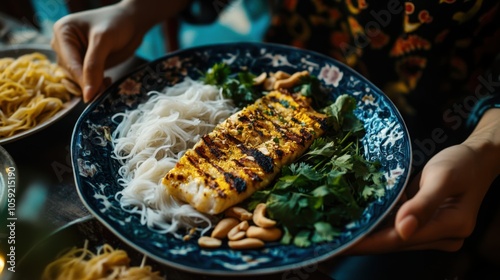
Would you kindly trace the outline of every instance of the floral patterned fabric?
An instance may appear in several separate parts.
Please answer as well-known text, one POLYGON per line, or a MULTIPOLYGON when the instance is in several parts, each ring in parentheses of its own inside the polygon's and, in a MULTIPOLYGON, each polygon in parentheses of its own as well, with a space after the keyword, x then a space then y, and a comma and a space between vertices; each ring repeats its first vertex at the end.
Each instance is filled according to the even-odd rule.
MULTIPOLYGON (((273 13, 271 26, 266 35, 266 40, 321 52, 345 63, 360 72, 385 92, 395 103, 406 118, 417 119, 421 122, 441 120, 445 125, 454 126, 454 122, 448 121, 445 112, 456 109, 454 105, 463 103, 465 95, 475 94, 479 85, 489 81, 489 77, 481 76, 492 63, 500 48, 499 9, 500 2, 491 0, 421 0, 407 1, 391 0, 385 1, 363 0, 286 0, 273 2, 273 13)), ((464 104, 466 108, 470 110, 469 104, 464 104)), ((488 84, 491 90, 492 81, 488 84)))

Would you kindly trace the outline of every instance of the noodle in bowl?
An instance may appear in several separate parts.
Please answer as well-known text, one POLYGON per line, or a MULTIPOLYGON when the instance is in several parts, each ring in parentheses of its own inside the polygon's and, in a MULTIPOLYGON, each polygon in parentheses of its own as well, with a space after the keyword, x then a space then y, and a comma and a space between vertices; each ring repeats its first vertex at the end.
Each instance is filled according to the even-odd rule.
POLYGON ((44 46, 30 45, 23 45, 0 50, 0 145, 11 142, 34 133, 50 125, 65 115, 79 103, 81 94, 79 87, 72 81, 68 73, 55 63, 56 55, 50 48, 44 46))

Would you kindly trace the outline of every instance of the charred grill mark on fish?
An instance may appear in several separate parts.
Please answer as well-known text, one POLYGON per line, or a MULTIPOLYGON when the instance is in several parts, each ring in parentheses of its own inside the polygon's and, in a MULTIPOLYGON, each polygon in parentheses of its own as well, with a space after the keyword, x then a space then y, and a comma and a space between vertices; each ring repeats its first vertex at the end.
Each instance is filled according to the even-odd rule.
POLYGON ((224 177, 227 183, 239 193, 246 191, 247 187, 245 180, 244 180, 238 176, 236 176, 233 174, 229 172, 224 172, 224 177))
POLYGON ((200 141, 191 149, 186 152, 173 169, 168 172, 163 181, 170 194, 180 200, 189 203, 199 211, 211 214, 217 214, 249 197, 254 192, 265 187, 272 182, 283 166, 292 162, 305 152, 314 139, 322 135, 326 122, 326 116, 314 111, 309 105, 309 101, 306 97, 291 95, 283 91, 273 91, 216 126, 212 132, 201 137, 200 141))
POLYGON ((253 157, 259 166, 267 173, 271 173, 274 169, 274 163, 271 157, 265 155, 261 152, 258 150, 254 148, 248 147, 246 145, 236 138, 229 134, 227 134, 223 135, 232 142, 240 149, 242 153, 247 155, 253 157))

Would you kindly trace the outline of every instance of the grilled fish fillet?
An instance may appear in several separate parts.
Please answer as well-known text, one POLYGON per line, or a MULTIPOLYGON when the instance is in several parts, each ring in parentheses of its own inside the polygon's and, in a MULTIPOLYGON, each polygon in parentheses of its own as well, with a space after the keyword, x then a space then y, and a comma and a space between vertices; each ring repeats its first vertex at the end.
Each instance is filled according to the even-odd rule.
POLYGON ((213 131, 205 136, 182 156, 174 168, 169 171, 162 181, 168 192, 179 200, 189 203, 200 212, 211 214, 217 214, 234 205, 240 203, 256 191, 266 187, 280 171, 283 166, 291 163, 304 153, 313 141, 323 133, 326 127, 326 116, 315 111, 311 108, 309 99, 299 94, 292 95, 278 91, 273 91, 230 117, 215 127, 213 131))

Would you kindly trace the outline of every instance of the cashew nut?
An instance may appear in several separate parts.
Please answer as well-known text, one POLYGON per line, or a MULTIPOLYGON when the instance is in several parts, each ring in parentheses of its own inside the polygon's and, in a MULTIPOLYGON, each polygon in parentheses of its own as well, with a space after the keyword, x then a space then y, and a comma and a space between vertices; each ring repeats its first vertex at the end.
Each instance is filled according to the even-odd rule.
POLYGON ((239 221, 235 218, 230 217, 222 219, 218 224, 217 224, 212 232, 211 237, 220 239, 224 239, 227 235, 229 231, 237 225, 239 224, 239 221))
POLYGON ((307 71, 303 71, 301 72, 297 72, 288 78, 282 80, 278 80, 274 83, 273 88, 276 90, 282 88, 290 88, 294 86, 301 78, 309 75, 309 72, 307 71))
POLYGON ((252 213, 241 207, 235 207, 237 206, 229 208, 223 213, 228 217, 232 217, 236 218, 241 221, 250 220, 252 219, 252 213))
POLYGON ((259 248, 264 246, 264 242, 261 240, 254 238, 246 238, 241 240, 233 241, 229 241, 228 244, 230 248, 235 249, 252 249, 259 248))
POLYGON ((248 230, 249 225, 248 221, 243 221, 237 225, 230 230, 227 235, 228 239, 231 240, 239 240, 245 237, 246 233, 247 228, 248 230))
POLYGON ((253 214, 253 221, 256 225, 260 227, 267 228, 272 227, 276 225, 276 221, 270 219, 266 217, 265 216, 266 208, 266 204, 264 203, 259 203, 256 207, 253 214))
POLYGON ((276 83, 276 78, 272 77, 268 77, 264 82, 263 87, 265 90, 269 91, 273 89, 274 87, 275 81, 276 83))
POLYGON ((276 78, 276 80, 280 80, 289 78, 291 75, 288 73, 280 70, 276 72, 275 72, 272 76, 276 78))
POLYGON ((282 230, 276 227, 265 228, 253 226, 250 226, 247 231, 246 233, 247 237, 251 238, 255 238, 268 242, 272 241, 276 241, 281 238, 282 234, 282 230))
POLYGON ((203 236, 198 239, 198 245, 203 248, 217 248, 221 246, 222 245, 222 241, 219 239, 206 236, 203 236))
POLYGON ((253 85, 259 85, 263 83, 265 82, 263 81, 265 81, 267 77, 267 73, 266 72, 262 72, 261 74, 253 79, 253 85))

